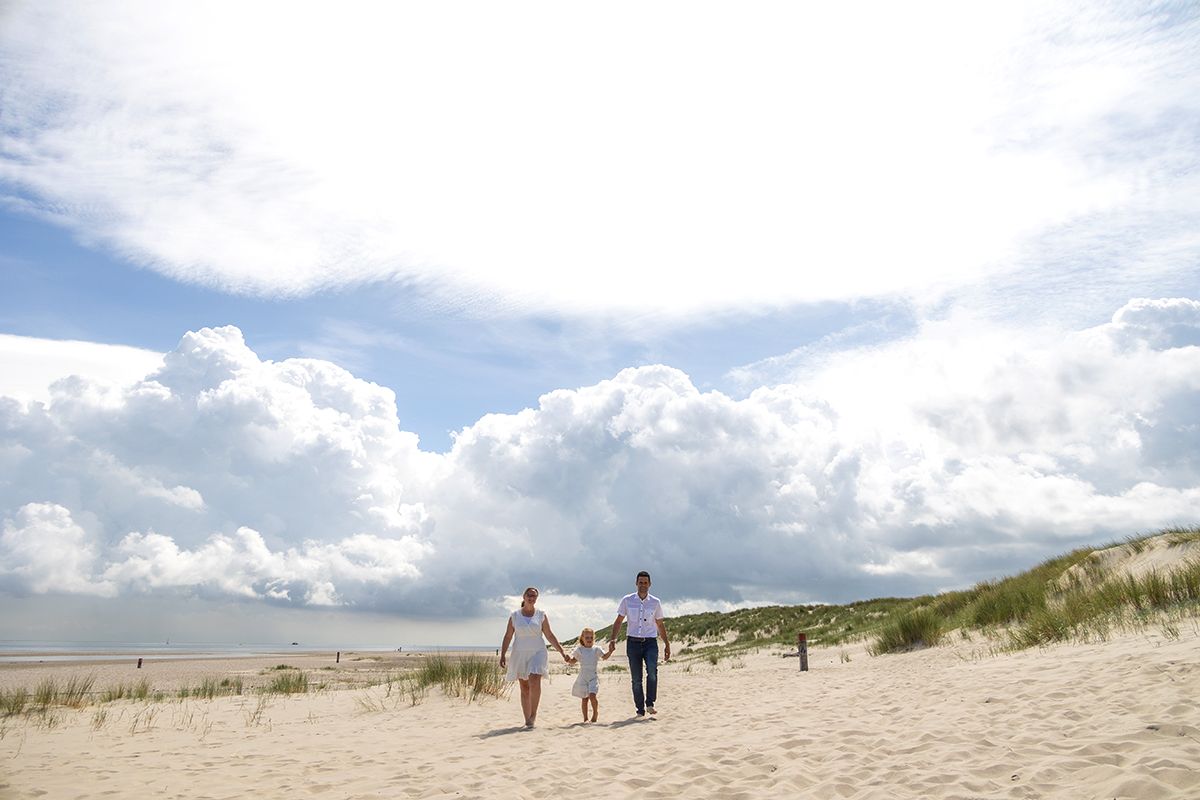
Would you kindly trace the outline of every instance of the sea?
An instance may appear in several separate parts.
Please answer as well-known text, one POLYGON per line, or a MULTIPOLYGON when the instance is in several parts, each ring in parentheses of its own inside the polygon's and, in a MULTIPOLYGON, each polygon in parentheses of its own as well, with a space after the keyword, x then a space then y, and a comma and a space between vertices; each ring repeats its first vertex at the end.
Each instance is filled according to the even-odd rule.
POLYGON ((346 644, 319 646, 296 642, 243 643, 208 642, 139 642, 0 640, 0 663, 23 663, 126 660, 131 657, 152 656, 156 659, 168 659, 227 658, 233 656, 268 656, 286 653, 313 654, 335 652, 465 652, 493 650, 495 645, 431 645, 413 644, 391 645, 369 644, 346 644))

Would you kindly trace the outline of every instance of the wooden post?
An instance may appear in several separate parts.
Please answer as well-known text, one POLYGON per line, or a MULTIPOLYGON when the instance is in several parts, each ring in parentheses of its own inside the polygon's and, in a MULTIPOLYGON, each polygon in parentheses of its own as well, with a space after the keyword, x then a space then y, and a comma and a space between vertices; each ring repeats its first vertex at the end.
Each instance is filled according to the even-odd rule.
POLYGON ((141 670, 143 663, 143 658, 139 657, 137 661, 137 668, 141 670))
POLYGON ((336 663, 340 663, 340 651, 337 651, 336 660, 335 664, 336 663))
POLYGON ((798 633, 798 652, 800 664, 800 671, 808 671, 808 653, 806 635, 805 633, 798 633))

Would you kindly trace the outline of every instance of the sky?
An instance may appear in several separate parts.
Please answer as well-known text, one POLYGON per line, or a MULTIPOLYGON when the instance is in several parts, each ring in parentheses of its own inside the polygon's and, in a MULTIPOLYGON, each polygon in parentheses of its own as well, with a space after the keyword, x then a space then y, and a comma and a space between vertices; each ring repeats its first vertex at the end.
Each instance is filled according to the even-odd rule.
POLYGON ((1016 572, 1068 550, 1200 520, 1200 9, 1189 3, 872 3, 828 8, 792 3, 521 4, 120 3, 103 6, 20 1, 0 4, 0 603, 0 640, 218 641, 397 644, 493 644, 524 586, 535 585, 560 637, 608 624, 638 570, 649 569, 669 615, 768 603, 828 603, 952 590, 1016 572))

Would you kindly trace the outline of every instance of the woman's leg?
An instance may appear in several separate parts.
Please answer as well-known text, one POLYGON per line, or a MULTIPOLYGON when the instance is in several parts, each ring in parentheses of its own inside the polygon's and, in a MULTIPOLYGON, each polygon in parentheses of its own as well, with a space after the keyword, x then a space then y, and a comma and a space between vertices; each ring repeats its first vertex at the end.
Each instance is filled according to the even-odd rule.
POLYGON ((537 713, 541 692, 541 674, 531 673, 528 680, 529 688, 529 716, 527 724, 531 726, 536 720, 537 713))
POLYGON ((531 691, 530 680, 518 678, 520 689, 520 698, 526 726, 531 724, 530 701, 531 691))

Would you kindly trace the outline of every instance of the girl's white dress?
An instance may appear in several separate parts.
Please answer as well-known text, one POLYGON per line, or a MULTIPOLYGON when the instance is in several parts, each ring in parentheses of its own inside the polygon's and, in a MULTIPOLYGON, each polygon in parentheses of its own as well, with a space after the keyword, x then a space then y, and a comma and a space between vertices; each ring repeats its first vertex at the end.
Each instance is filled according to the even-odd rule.
POLYGON ((585 698, 590 694, 598 694, 599 683, 598 678, 598 664, 603 651, 601 647, 594 645, 589 648, 578 646, 573 653, 573 657, 579 660, 580 672, 572 688, 572 694, 576 697, 585 698))
POLYGON ((519 609, 511 614, 514 636, 508 661, 506 680, 527 679, 530 674, 548 674, 548 661, 545 641, 542 634, 542 624, 546 615, 540 610, 536 610, 531 617, 526 617, 519 609))

